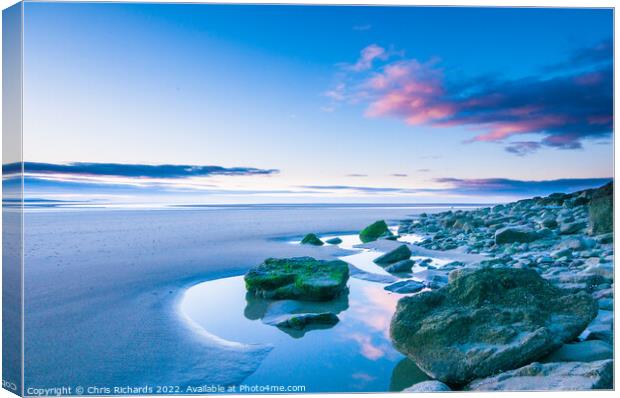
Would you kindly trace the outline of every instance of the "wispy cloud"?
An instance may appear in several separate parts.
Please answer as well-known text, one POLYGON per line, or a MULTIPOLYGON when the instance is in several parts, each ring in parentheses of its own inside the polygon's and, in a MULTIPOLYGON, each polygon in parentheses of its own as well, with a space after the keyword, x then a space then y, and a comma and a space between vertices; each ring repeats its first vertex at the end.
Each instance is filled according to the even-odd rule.
POLYGON ((394 173, 390 175, 393 177, 408 177, 408 174, 400 173, 394 173))
POLYGON ((356 25, 352 27, 353 30, 358 31, 366 31, 372 29, 372 25, 368 24, 363 24, 361 25, 356 25))
POLYGON ((364 71, 370 69, 373 65, 373 63, 376 59, 385 60, 388 58, 388 52, 384 48, 379 46, 375 44, 372 44, 361 50, 359 58, 356 63, 350 66, 351 70, 358 72, 364 71))
POLYGON ((544 195, 556 192, 571 192, 598 187, 603 185, 612 180, 611 178, 593 178, 571 179, 542 180, 538 181, 518 180, 497 178, 483 179, 438 178, 433 181, 447 185, 446 189, 456 192, 466 194, 485 194, 534 195, 544 195))
POLYGON ((407 189, 405 188, 379 187, 361 186, 335 185, 306 185, 299 188, 307 189, 329 191, 353 191, 367 193, 383 193, 398 192, 402 192, 407 189))
POLYGON ((501 142, 506 144, 507 151, 519 155, 529 154, 543 146, 565 149, 580 149, 584 139, 609 137, 613 127, 613 77, 611 40, 578 50, 564 62, 546 67, 537 75, 518 79, 507 79, 496 76, 475 77, 464 81, 456 81, 447 76, 438 58, 425 61, 401 58, 388 61, 388 52, 376 44, 366 47, 352 68, 357 74, 348 80, 334 100, 348 102, 363 101, 367 106, 365 113, 367 117, 396 117, 411 125, 427 125, 437 127, 466 126, 478 131, 468 142, 501 142), (510 142, 513 138, 527 134, 539 135, 539 140, 510 142), (355 85, 350 81, 356 79, 355 85))
POLYGON ((366 174, 358 174, 352 173, 354 174, 347 174, 346 177, 368 177, 368 175, 366 174))

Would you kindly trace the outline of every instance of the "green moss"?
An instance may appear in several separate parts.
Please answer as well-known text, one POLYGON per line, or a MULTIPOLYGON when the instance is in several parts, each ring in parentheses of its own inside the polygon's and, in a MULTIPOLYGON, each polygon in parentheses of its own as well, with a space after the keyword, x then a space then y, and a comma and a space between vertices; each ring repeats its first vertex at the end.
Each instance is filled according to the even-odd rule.
POLYGON ((386 223, 383 219, 368 226, 362 230, 359 234, 360 240, 364 243, 374 241, 381 237, 387 237, 392 236, 391 232, 390 232, 386 223))
POLYGON ((348 264, 340 260, 330 261, 317 260, 311 257, 299 257, 287 259, 277 259, 271 258, 249 271, 245 276, 246 287, 248 291, 265 298, 284 299, 302 299, 319 301, 332 299, 337 296, 345 289, 349 274, 348 264))
POLYGON ((301 244, 305 244, 317 246, 321 246, 325 243, 319 239, 315 234, 311 233, 309 233, 302 239, 301 244))

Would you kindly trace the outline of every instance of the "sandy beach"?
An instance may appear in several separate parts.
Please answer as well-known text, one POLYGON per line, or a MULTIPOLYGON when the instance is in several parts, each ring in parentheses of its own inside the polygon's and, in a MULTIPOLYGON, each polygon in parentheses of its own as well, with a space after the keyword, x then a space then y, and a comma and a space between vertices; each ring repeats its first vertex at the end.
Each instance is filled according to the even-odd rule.
POLYGON ((413 214, 442 209, 384 208, 315 208, 293 207, 272 209, 211 210, 207 209, 173 210, 61 210, 26 213, 26 260, 28 264, 25 275, 26 301, 26 386, 36 387, 61 383, 75 385, 131 385, 155 384, 190 385, 206 383, 236 384, 255 371, 270 349, 261 345, 225 346, 198 333, 180 319, 176 309, 184 290, 197 283, 222 277, 240 275, 266 258, 275 255, 283 257, 309 255, 319 258, 338 254, 338 248, 330 247, 320 248, 288 244, 283 238, 303 235, 309 230, 325 233, 356 231, 380 217, 396 222, 413 214))

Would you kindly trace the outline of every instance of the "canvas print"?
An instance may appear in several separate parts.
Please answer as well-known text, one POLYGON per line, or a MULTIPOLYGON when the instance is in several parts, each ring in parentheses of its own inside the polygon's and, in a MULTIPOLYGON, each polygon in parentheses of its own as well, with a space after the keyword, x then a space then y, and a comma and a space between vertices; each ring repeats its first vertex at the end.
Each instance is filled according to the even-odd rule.
POLYGON ((600 8, 529 8, 36 2, 22 2, 4 12, 5 82, 5 104, 15 106, 4 129, 4 252, 5 282, 3 387, 28 396, 153 394, 587 390, 613 389, 614 252, 613 235, 613 9, 600 8))

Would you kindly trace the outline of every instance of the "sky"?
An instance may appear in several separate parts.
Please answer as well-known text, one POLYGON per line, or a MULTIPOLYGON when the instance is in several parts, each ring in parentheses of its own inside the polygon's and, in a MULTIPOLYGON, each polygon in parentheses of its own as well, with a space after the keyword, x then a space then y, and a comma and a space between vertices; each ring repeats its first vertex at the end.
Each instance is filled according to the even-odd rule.
POLYGON ((583 9, 285 6, 89 3, 32 3, 26 3, 24 19, 24 153, 30 195, 55 199, 183 201, 206 203, 278 202, 469 203, 491 202, 598 186, 613 176, 612 10, 583 9))

